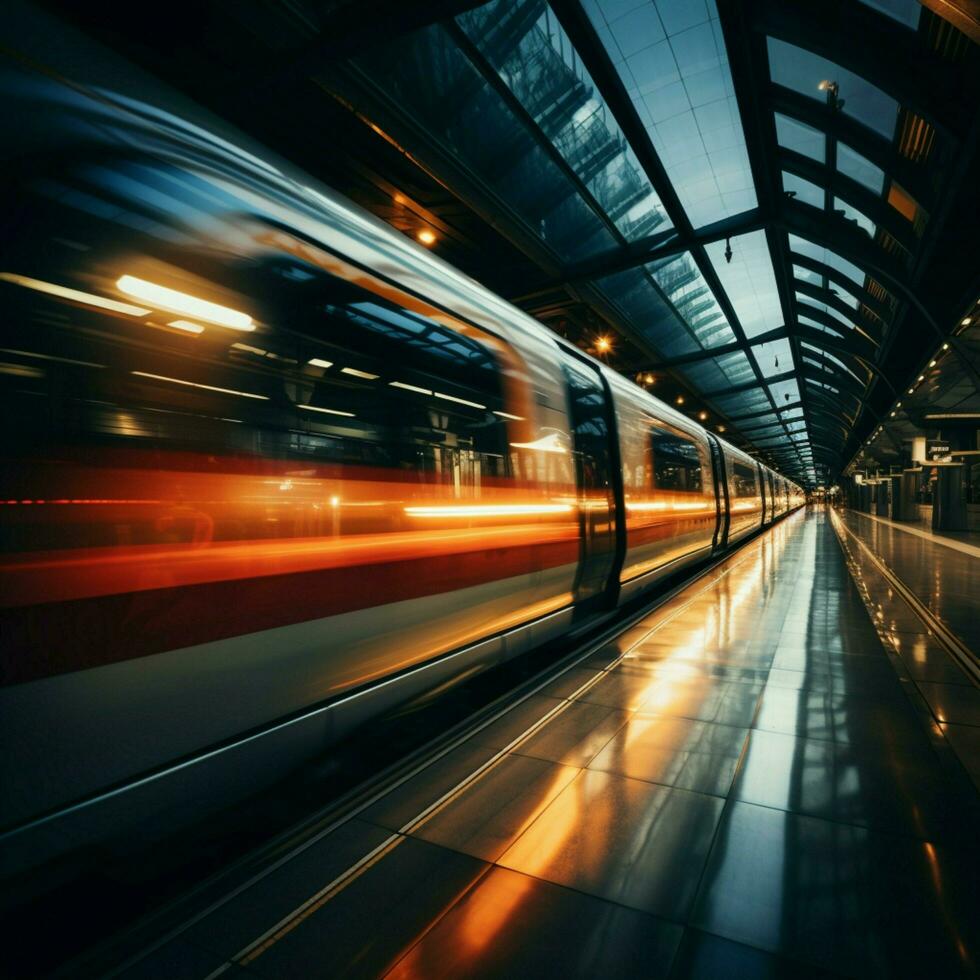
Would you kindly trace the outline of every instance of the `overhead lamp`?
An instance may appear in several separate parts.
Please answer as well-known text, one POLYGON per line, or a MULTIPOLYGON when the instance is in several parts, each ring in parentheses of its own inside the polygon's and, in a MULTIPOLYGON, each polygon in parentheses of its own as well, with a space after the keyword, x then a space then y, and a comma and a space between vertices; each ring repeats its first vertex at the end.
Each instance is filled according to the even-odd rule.
POLYGON ((312 358, 307 362, 309 365, 325 369, 332 366, 333 362, 318 358, 312 358))
POLYGON ((303 410, 345 417, 355 417, 354 413, 326 408, 305 404, 300 404, 296 406, 303 410))
POLYGON ((379 375, 353 368, 349 367, 341 367, 341 373, 347 374, 352 376, 369 380, 375 380, 379 378, 379 375))
POLYGON ((924 375, 920 375, 917 379, 918 382, 922 382, 924 379, 924 375))
POLYGON ((969 326, 971 323, 971 319, 970 317, 966 317, 961 320, 961 325, 964 326, 969 326))
POLYGON ((243 312, 199 298, 193 295, 129 275, 123 275, 117 281, 116 286, 122 292, 151 305, 183 314, 233 329, 251 332, 255 327, 252 317, 243 312))
POLYGON ((935 367, 937 363, 938 362, 934 359, 929 362, 929 367, 935 367))
POLYGON ((685 400, 683 395, 678 395, 676 399, 676 404, 679 405, 683 405, 685 400))
POLYGON ((717 425, 717 430, 721 433, 725 432, 726 428, 724 425, 717 425))
POLYGON ((611 340, 606 336, 601 336, 596 339, 595 345, 598 353, 606 353, 610 351, 612 346, 611 340))
POLYGON ((703 411, 699 412, 698 417, 701 421, 705 421, 708 417, 708 413, 706 411, 703 411))
POLYGON ((644 380, 647 385, 655 383, 655 376, 651 373, 646 373, 644 380))
POLYGON ((943 343, 942 346, 942 350, 948 350, 949 348, 949 344, 947 343, 943 343))
POLYGON ((914 393, 914 389, 913 388, 909 388, 911 389, 908 389, 908 394, 910 394, 910 395, 914 393))

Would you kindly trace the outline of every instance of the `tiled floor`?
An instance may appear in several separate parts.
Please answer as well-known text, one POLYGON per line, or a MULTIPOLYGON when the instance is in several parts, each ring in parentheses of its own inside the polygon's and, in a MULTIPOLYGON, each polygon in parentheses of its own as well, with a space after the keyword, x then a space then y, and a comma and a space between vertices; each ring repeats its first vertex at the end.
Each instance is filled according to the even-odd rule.
POLYGON ((222 962, 229 977, 628 977, 975 976, 980 954, 980 868, 975 840, 978 795, 964 772, 939 764, 945 740, 980 749, 970 708, 949 697, 941 651, 923 648, 911 656, 925 686, 920 696, 899 653, 882 647, 825 514, 796 515, 752 543, 621 641, 606 648, 347 823, 202 919, 126 976, 203 976, 222 962), (940 725, 927 705, 951 717, 940 725))

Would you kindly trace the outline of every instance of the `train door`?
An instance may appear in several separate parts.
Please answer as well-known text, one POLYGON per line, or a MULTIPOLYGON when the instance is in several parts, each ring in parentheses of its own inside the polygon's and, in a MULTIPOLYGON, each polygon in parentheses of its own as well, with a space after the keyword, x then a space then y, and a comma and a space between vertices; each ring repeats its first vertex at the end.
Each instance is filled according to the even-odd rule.
POLYGON ((580 616, 599 606, 615 605, 625 540, 616 515, 621 506, 622 489, 619 479, 619 462, 615 423, 608 387, 597 368, 563 349, 562 367, 568 386, 569 414, 573 439, 574 467, 578 491, 581 551, 578 572, 574 585, 575 615, 580 616))
POLYGON ((771 520, 771 504, 765 471, 761 464, 756 461, 755 466, 757 473, 762 506, 762 512, 761 521, 763 527, 771 520))
POLYGON ((730 505, 728 483, 724 455, 719 442, 713 434, 707 433, 711 453, 712 469, 716 494, 716 527, 712 545, 714 551, 722 550, 727 547, 730 513, 730 505))

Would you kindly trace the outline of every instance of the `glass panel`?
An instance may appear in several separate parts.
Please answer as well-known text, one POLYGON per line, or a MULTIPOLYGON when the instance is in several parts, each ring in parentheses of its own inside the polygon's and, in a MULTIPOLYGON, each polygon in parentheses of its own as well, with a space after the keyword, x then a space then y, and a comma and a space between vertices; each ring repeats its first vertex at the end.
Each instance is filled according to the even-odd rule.
POLYGON ((802 123, 790 117, 779 113, 775 113, 775 119, 777 138, 779 145, 807 156, 822 164, 826 163, 826 137, 823 132, 802 123))
POLYGON ((876 228, 875 223, 860 211, 853 207, 841 198, 835 197, 833 203, 835 211, 843 212, 844 219, 854 223, 871 237, 875 236, 876 228))
POLYGON ((834 330, 822 323, 816 321, 805 315, 805 304, 797 314, 797 319, 799 323, 804 324, 826 334, 840 338, 842 338, 846 335, 841 331, 834 330))
MULTIPOLYGON (((844 362, 826 350, 819 349, 802 341, 802 347, 807 351, 811 351, 818 354, 824 358, 837 365, 861 383, 865 381, 844 362)), ((810 363, 819 363, 812 361, 810 363)))
POLYGON ((725 395, 721 394, 712 396, 712 402, 724 413, 730 415, 749 414, 755 411, 761 411, 770 407, 770 402, 763 388, 756 388, 748 391, 725 395))
POLYGON ((877 195, 882 192, 884 181, 884 171, 842 142, 837 144, 837 167, 838 171, 863 185, 877 195))
POLYGON ((859 306, 859 299, 842 286, 835 280, 830 280, 807 268, 794 264, 793 266, 794 278, 822 288, 826 288, 838 297, 841 301, 855 309, 859 306))
POLYGON ((733 342, 736 338, 714 296, 688 252, 675 257, 646 265, 646 269, 693 334, 703 349, 733 342))
POLYGON ((628 92, 692 224, 697 228, 755 207, 757 201, 725 46, 714 0, 661 0, 632 7, 621 0, 585 0, 584 6, 628 92))
MULTIPOLYGON (((453 156, 483 179, 528 227, 565 260, 578 260, 615 246, 615 236, 580 195, 570 179, 441 27, 433 26, 398 39, 393 45, 380 45, 357 57, 354 62, 407 114, 453 156)), ((506 44, 517 44, 519 31, 507 35, 506 44)))
POLYGON ((527 31, 516 31, 504 38, 496 26, 506 20, 507 11, 513 7, 511 0, 498 0, 456 19, 573 170, 588 187, 594 198, 627 239, 640 238, 672 226, 659 200, 617 124, 550 8, 544 7, 540 16, 527 31))
POLYGON ((822 81, 835 82, 839 85, 837 96, 842 102, 842 111, 890 140, 894 134, 898 111, 898 103, 865 79, 807 50, 777 39, 767 37, 771 79, 775 82, 814 99, 825 99, 824 92, 818 87, 822 81))
POLYGON ((788 379, 788 380, 777 382, 768 386, 770 392, 777 406, 794 402, 799 401, 799 388, 796 379, 788 379))
POLYGON ((751 364, 745 355, 740 352, 736 352, 701 363, 687 366, 680 371, 692 384, 695 388, 703 392, 722 391, 729 386, 740 385, 753 380, 755 376, 751 364))
POLYGON ((859 0, 864 4, 892 18, 914 30, 918 27, 921 10, 920 0, 859 0))
POLYGON ((863 286, 865 279, 865 275, 859 267, 841 257, 827 248, 790 233, 789 242, 791 251, 799 253, 822 263, 836 270, 859 286, 863 286))
POLYGON ((595 281, 594 285, 621 314, 635 332, 646 339, 662 356, 669 357, 696 352, 702 348, 682 323, 643 269, 631 269, 623 272, 612 274, 595 281))
POLYGON ((795 296, 798 302, 798 308, 801 315, 805 315, 807 309, 815 308, 832 317, 844 326, 851 330, 855 329, 856 325, 845 318, 842 314, 832 307, 813 298, 797 292, 795 296))
POLYGON ((783 190, 792 194, 795 200, 808 204, 819 209, 823 209, 825 204, 825 193, 824 189, 809 181, 784 171, 782 175, 783 190))
POLYGON ((794 368, 794 361, 789 340, 785 339, 781 339, 762 344, 754 345, 751 350, 761 373, 765 376, 781 373, 794 368))
POLYGON ((748 338, 783 325, 783 316, 765 232, 760 230, 731 239, 732 258, 730 263, 725 260, 725 242, 719 241, 706 245, 706 251, 748 338))

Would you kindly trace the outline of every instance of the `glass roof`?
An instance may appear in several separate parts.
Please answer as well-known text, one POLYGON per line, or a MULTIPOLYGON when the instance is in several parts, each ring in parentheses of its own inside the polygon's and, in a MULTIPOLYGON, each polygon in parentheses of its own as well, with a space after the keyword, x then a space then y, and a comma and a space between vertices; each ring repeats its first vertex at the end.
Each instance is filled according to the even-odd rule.
MULTIPOLYGON (((547 0, 496 0, 356 56, 353 62, 466 176, 471 175, 518 234, 504 234, 520 247, 526 236, 543 245, 542 260, 523 248, 545 280, 533 295, 585 305, 632 341, 619 356, 639 359, 635 371, 658 365, 733 421, 739 432, 770 441, 794 458, 813 459, 804 410, 837 425, 840 384, 865 386, 865 369, 822 350, 820 342, 870 331, 876 343, 899 307, 876 278, 838 252, 862 256, 858 232, 885 257, 894 246, 876 220, 890 213, 881 201, 896 187, 879 164, 892 155, 900 107, 896 99, 862 76, 859 54, 843 58, 851 68, 809 50, 806 33, 788 15, 772 38, 728 3, 720 20, 716 0, 578 0, 552 9, 547 0), (741 34, 767 46, 769 71, 733 78, 725 39, 739 37, 738 67, 754 49, 741 34), (743 103, 763 108, 746 119, 754 150, 769 152, 773 125, 779 154, 753 178, 735 86, 743 103), (804 99, 833 106, 868 130, 859 136, 853 124, 832 125, 834 112, 804 112, 804 99), (757 338, 771 331, 789 335, 761 344, 757 338), (728 17, 739 19, 745 31, 728 32, 728 17), (844 131, 863 154, 838 139, 837 129, 844 131), (791 338, 798 323, 810 328, 791 338), (788 444, 786 424, 798 445, 788 444), (805 237, 782 229, 805 229, 805 237)), ((859 0, 891 22, 916 28, 922 12, 917 0, 859 0)), ((902 213, 913 218, 924 211, 913 201, 902 213)), ((693 398, 686 409, 695 417, 700 407, 693 398)), ((911 234, 897 244, 913 248, 911 234)))
POLYGON ((825 192, 823 188, 809 181, 783 170, 782 175, 783 191, 793 195, 795 200, 822 209, 825 203, 825 192))
POLYGON ((777 140, 780 146, 794 151, 809 157, 820 163, 826 163, 826 136, 821 130, 815 129, 791 117, 779 113, 775 113, 777 140))
POLYGON ((869 161, 844 143, 837 143, 837 167, 838 171, 860 183, 875 194, 881 194, 884 184, 884 171, 869 161))
POLYGON ((831 250, 794 234, 789 234, 790 247, 792 251, 818 261, 842 274, 856 285, 863 286, 865 278, 863 271, 856 265, 844 259, 831 250))
POLYGON ((783 315, 765 231, 757 231, 730 239, 732 254, 731 262, 725 260, 725 242, 715 242, 705 247, 716 273, 728 296, 746 336, 750 338, 783 325, 783 315))
POLYGON ((724 41, 714 0, 641 0, 637 3, 621 0, 584 0, 583 5, 629 94, 691 223, 697 228, 755 207, 757 200, 724 41))
POLYGON ((838 98, 842 100, 841 111, 873 130, 890 141, 894 133, 898 114, 898 102, 860 76, 803 48, 769 37, 768 44, 770 75, 773 81, 811 98, 825 100, 825 93, 818 87, 822 81, 836 82, 839 87, 838 98))
POLYGON ((672 227, 655 191, 636 160, 635 155, 551 9, 545 6, 533 27, 512 45, 501 45, 491 26, 503 16, 509 0, 498 1, 458 17, 459 23, 597 201, 628 241, 672 227))

